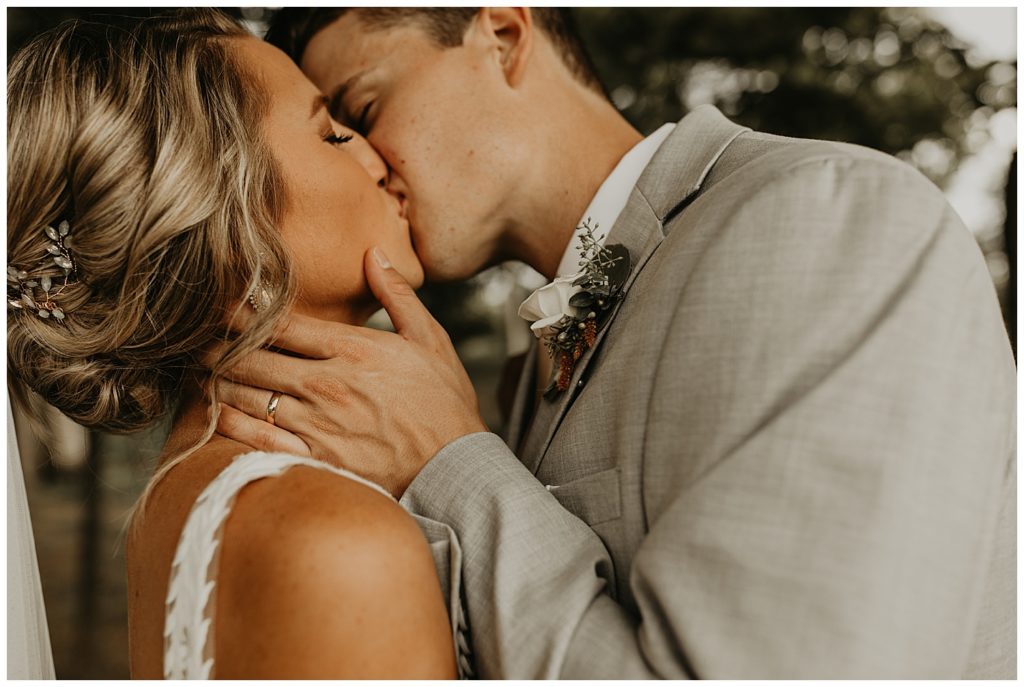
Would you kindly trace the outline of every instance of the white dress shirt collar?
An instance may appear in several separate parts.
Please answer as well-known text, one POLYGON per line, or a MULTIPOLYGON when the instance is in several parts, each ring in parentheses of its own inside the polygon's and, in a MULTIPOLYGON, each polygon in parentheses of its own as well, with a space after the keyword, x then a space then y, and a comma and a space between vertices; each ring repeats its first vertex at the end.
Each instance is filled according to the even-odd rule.
MULTIPOLYGON (((602 184, 578 223, 577 228, 585 219, 590 218, 592 226, 599 225, 595 232, 598 237, 607 236, 623 210, 635 185, 657 151, 676 125, 669 122, 638 143, 626 153, 602 184)), ((510 356, 524 353, 536 339, 529 328, 522 327, 523 320, 518 313, 520 307, 516 303, 517 299, 513 298, 508 301, 506 316, 507 351, 510 356)), ((564 277, 580 272, 579 234, 578 230, 567 245, 560 262, 556 277, 564 277)), ((538 278, 538 287, 544 285, 542 276, 530 270, 530 274, 538 278)))
POLYGON ((600 187, 577 225, 577 231, 570 241, 559 264, 556 276, 561 277, 579 273, 579 227, 583 221, 589 219, 591 227, 595 228, 595 236, 599 237, 608 235, 626 205, 634 187, 653 156, 674 128, 675 123, 667 123, 638 143, 628 152, 622 158, 600 187))

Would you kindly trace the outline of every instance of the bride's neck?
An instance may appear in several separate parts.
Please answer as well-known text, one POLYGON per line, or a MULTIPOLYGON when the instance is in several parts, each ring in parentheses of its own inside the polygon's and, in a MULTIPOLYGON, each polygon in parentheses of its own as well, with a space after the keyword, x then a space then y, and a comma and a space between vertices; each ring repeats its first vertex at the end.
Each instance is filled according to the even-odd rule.
MULTIPOLYGON (((195 448, 202 442, 204 447, 215 443, 236 442, 216 433, 203 443, 203 439, 208 430, 212 412, 211 400, 204 390, 207 380, 204 376, 191 377, 183 384, 181 396, 170 433, 158 462, 158 469, 182 454, 195 448)), ((372 315, 381 309, 377 301, 369 300, 361 303, 347 303, 333 312, 329 313, 313 309, 300 302, 294 306, 293 312, 326 320, 361 326, 365 325, 372 315)))
POLYGON ((369 294, 364 297, 336 302, 329 307, 322 305, 315 305, 305 302, 301 298, 296 301, 292 307, 291 313, 307 316, 326 321, 359 326, 363 326, 376 312, 380 310, 382 306, 369 294))
MULTIPOLYGON (((202 380, 191 378, 183 385, 182 393, 172 427, 159 460, 158 468, 201 443, 208 429, 211 413, 210 400, 204 391, 202 380)), ((206 443, 218 440, 217 434, 206 443)))

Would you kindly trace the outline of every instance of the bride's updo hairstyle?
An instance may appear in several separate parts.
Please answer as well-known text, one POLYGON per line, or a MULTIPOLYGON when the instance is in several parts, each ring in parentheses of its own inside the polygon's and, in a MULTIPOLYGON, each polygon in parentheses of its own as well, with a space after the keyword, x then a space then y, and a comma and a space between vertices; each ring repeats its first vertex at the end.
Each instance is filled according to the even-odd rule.
POLYGON ((275 226, 284 202, 275 164, 260 135, 268 98, 260 83, 236 60, 229 40, 250 35, 229 17, 213 10, 191 10, 144 21, 128 29, 84 22, 67 23, 40 36, 16 54, 8 67, 8 264, 37 280, 45 275, 63 285, 64 273, 47 252, 52 242, 44 230, 67 221, 75 272, 55 299, 64 319, 40 317, 36 310, 8 305, 8 366, 12 376, 82 425, 111 432, 129 432, 146 427, 166 416, 185 381, 200 379, 213 399, 208 370, 201 362, 202 353, 227 335, 226 323, 245 309, 246 295, 271 284, 274 298, 259 311, 212 371, 221 370, 265 342, 295 293, 286 253, 275 226))

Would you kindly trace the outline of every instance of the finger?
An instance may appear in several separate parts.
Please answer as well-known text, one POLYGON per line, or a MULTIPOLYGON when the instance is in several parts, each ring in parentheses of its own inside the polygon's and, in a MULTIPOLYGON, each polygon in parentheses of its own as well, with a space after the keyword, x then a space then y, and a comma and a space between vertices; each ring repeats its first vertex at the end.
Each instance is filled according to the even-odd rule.
MULTIPOLYGON (((322 359, 332 357, 329 344, 331 327, 336 324, 305 315, 292 313, 283 317, 274 324, 269 343, 277 348, 287 350, 309 358, 322 359)), ((256 313, 248 308, 244 308, 234 314, 228 324, 229 329, 236 333, 241 333, 252 327, 255 323, 256 313)))
MULTIPOLYGON (((254 419, 270 423, 268 418, 269 402, 275 392, 269 390, 236 383, 221 377, 216 379, 217 400, 242 412, 254 419)), ((274 425, 292 432, 300 431, 303 426, 301 421, 305 412, 300 400, 286 394, 281 394, 278 399, 277 407, 274 416, 274 425)))
MULTIPOLYGON (((338 339, 333 346, 333 357, 324 360, 311 358, 298 357, 274 350, 260 349, 249 353, 229 367, 218 371, 219 375, 250 386, 284 391, 298 398, 304 398, 305 381, 323 376, 325 360, 340 360, 355 363, 376 356, 390 339, 402 340, 399 334, 359 326, 351 326, 343 331, 339 330, 338 339)), ((221 345, 206 354, 210 370, 227 345, 221 345)))
POLYGON ((302 398, 302 380, 307 379, 316 374, 318 361, 304 359, 262 349, 260 349, 248 354, 234 365, 222 371, 221 376, 235 382, 258 388, 279 390, 297 398, 302 398))
POLYGON ((432 342, 436 322, 416 295, 414 290, 400 273, 394 269, 387 257, 379 247, 373 247, 364 258, 364 267, 369 285, 375 296, 387 312, 397 332, 409 339, 422 343, 432 342))
POLYGON ((318 359, 325 359, 333 357, 333 331, 336 324, 301 314, 292 314, 282 319, 276 328, 269 344, 277 348, 287 350, 309 358, 318 359))
MULTIPOLYGON (((327 359, 343 355, 347 337, 354 336, 358 339, 378 340, 381 334, 388 333, 353 325, 327 321, 305 315, 293 313, 283 318, 275 325, 273 333, 268 343, 276 349, 285 350, 310 359, 327 359)), ((243 330, 254 314, 250 313, 236 321, 243 328, 234 327, 235 332, 243 330)), ((214 360, 212 351, 208 357, 214 360)))
POLYGON ((219 404, 220 413, 218 418, 217 431, 224 436, 252 447, 257 450, 287 453, 302 456, 312 456, 309 448, 302 439, 284 429, 253 418, 229 405, 219 404))

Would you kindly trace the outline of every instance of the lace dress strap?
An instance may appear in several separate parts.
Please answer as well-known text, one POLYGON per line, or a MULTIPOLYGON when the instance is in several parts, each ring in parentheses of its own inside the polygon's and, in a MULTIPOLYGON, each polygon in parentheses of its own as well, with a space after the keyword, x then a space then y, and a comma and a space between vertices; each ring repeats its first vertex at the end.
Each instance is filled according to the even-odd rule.
POLYGON ((348 471, 310 459, 279 453, 252 452, 238 456, 207 486, 192 507, 180 537, 173 562, 165 607, 164 650, 164 675, 166 679, 211 679, 213 672, 213 623, 214 597, 218 552, 224 524, 239 491, 251 481, 279 475, 290 467, 301 465, 326 470, 342 475, 372 488, 394 500, 382 487, 348 471))

